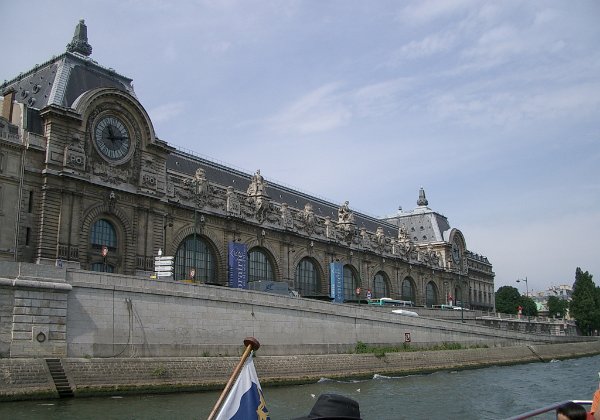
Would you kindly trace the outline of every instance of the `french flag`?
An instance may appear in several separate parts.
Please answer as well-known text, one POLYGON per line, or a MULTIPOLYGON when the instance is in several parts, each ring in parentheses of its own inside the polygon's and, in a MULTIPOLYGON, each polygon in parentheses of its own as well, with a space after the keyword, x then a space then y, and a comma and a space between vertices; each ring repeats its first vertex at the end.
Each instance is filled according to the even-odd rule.
POLYGON ((269 412, 266 406, 262 391, 251 355, 246 361, 237 379, 227 397, 223 403, 215 419, 218 420, 246 420, 250 419, 265 420, 270 420, 269 412))

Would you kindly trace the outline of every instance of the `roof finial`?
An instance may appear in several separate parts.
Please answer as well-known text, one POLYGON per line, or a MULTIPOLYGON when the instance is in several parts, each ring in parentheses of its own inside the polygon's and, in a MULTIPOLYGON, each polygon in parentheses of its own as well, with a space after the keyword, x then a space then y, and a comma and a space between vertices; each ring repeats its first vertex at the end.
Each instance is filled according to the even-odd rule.
POLYGON ((419 193, 419 198, 417 202, 417 205, 420 206, 426 206, 428 205, 428 201, 426 198, 424 189, 421 186, 419 193))
POLYGON ((81 54, 85 56, 90 56, 92 52, 92 46, 88 42, 87 31, 87 27, 83 19, 80 19, 78 25, 76 26, 74 35, 72 40, 67 46, 67 52, 76 52, 81 54))

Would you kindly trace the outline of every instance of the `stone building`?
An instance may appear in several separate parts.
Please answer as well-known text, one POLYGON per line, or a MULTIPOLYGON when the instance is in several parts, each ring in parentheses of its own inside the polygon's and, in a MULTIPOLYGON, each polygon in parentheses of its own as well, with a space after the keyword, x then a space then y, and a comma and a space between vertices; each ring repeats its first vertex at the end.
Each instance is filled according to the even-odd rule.
POLYGON ((341 267, 344 300, 356 300, 358 287, 363 300, 368 290, 374 298, 386 296, 428 306, 447 303, 486 310, 494 309, 494 274, 489 260, 469 250, 463 232, 450 226, 445 217, 429 208, 422 188, 415 210, 380 220, 352 210, 347 200, 341 206, 268 181, 259 170, 251 175, 176 149, 156 135, 150 118, 136 96, 130 79, 92 60, 85 22, 80 21, 65 52, 1 85, 0 150, 0 259, 144 276, 154 276, 154 261, 159 251, 174 258, 173 280, 228 285, 234 250, 242 250, 245 281, 268 280, 286 282, 303 297, 325 298, 331 294, 331 272, 334 265, 341 267))

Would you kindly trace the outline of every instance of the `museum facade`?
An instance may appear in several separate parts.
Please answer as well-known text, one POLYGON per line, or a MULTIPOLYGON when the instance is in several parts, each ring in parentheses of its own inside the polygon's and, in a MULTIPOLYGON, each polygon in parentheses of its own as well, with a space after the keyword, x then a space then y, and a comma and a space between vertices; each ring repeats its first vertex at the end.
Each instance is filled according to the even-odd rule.
POLYGON ((265 179, 259 169, 252 175, 180 150, 157 137, 150 118, 135 94, 131 79, 93 61, 84 21, 80 21, 67 51, 1 85, 0 150, 0 260, 46 264, 95 271, 150 277, 156 276, 155 260, 159 253, 173 257, 173 275, 163 279, 233 286, 232 272, 242 277, 243 288, 256 281, 284 282, 301 296, 326 299, 335 295, 345 301, 386 296, 428 306, 451 303, 471 309, 494 310, 494 273, 488 259, 468 249, 465 237, 459 229, 451 227, 446 217, 428 207, 424 190, 420 189, 416 209, 379 219, 352 210, 348 202, 335 204, 265 179), (334 271, 343 281, 334 283, 334 271))

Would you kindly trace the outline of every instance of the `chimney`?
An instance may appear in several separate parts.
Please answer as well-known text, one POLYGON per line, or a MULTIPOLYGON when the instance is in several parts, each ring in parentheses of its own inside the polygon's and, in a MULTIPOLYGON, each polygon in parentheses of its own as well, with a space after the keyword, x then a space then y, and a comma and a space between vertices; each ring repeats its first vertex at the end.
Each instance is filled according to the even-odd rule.
POLYGON ((6 118, 10 122, 12 123, 13 109, 16 91, 11 87, 4 92, 4 96, 2 110, 2 117, 6 118))

